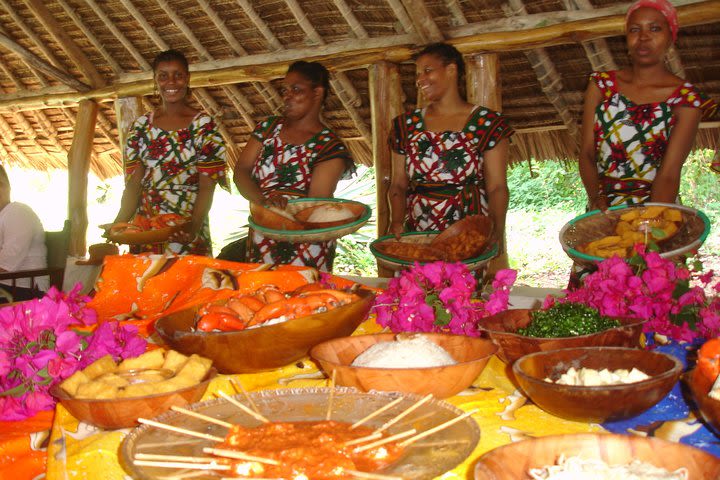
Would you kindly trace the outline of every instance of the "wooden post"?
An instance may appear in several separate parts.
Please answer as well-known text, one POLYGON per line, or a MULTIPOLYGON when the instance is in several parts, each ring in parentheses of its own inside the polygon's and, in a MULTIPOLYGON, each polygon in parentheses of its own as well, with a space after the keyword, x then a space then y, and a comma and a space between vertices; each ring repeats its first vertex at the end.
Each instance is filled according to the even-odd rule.
MULTIPOLYGON (((493 110, 500 111, 502 106, 501 99, 501 87, 498 55, 493 53, 466 55, 467 98, 470 103, 483 105, 493 110)), ((510 268, 506 250, 503 247, 503 253, 490 262, 487 274, 491 275, 503 268, 510 268)), ((504 234, 502 241, 504 247, 507 241, 504 234)))
MULTIPOLYGON (((375 170, 377 197, 377 227, 378 237, 387 234, 390 221, 390 212, 388 198, 388 191, 391 175, 391 152, 387 142, 391 129, 391 123, 393 118, 401 113, 403 109, 403 96, 399 71, 396 64, 382 61, 369 66, 370 105, 371 109, 372 137, 372 148, 375 170)), ((393 272, 378 265, 378 275, 384 277, 391 277, 393 272)))
POLYGON ((118 143, 123 164, 123 173, 125 170, 125 145, 129 129, 135 119, 144 113, 143 110, 142 97, 121 97, 115 100, 115 110, 117 121, 118 139, 118 143))
POLYGON ((68 213, 71 224, 71 232, 69 254, 73 256, 84 256, 86 251, 86 235, 88 223, 87 214, 87 196, 88 176, 98 110, 98 104, 92 100, 80 101, 73 139, 68 156, 68 172, 69 190, 68 213))

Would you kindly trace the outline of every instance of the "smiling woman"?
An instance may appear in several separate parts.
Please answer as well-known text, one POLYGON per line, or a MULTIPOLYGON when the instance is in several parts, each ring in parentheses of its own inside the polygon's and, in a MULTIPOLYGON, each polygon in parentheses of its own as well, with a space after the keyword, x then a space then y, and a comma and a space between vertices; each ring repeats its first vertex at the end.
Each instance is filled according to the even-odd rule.
MULTIPOLYGON (((329 74, 326 68, 317 62, 297 61, 290 66, 283 80, 281 90, 284 102, 283 116, 270 117, 256 126, 234 169, 234 181, 241 194, 251 202, 261 205, 285 208, 288 200, 299 197, 328 198, 333 196, 339 180, 344 175, 354 171, 354 166, 348 150, 335 134, 321 122, 320 115, 323 104, 329 92, 329 74)), ((272 240, 255 231, 249 232, 247 261, 256 262, 303 265, 315 267, 325 271, 332 271, 336 242, 292 243, 272 240)))
POLYGON ((178 214, 187 219, 182 228, 171 235, 168 243, 136 246, 134 250, 175 253, 211 254, 208 216, 216 182, 225 187, 225 146, 214 121, 210 116, 196 110, 189 105, 190 90, 189 86, 190 76, 187 59, 181 52, 169 50, 158 54, 153 64, 155 85, 162 102, 158 108, 138 118, 131 127, 126 146, 126 186, 115 222, 128 222, 133 216, 154 217, 163 214, 178 214))

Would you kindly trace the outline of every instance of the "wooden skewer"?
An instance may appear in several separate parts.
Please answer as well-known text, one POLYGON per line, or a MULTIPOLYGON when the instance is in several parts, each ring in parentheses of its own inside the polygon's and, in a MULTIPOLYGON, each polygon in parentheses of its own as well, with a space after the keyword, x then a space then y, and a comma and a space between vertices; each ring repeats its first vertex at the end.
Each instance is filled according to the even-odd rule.
POLYGON ((428 394, 417 402, 404 411, 399 414, 395 417, 384 424, 380 428, 376 429, 376 432, 381 432, 385 430, 394 424, 431 399, 433 398, 432 394, 428 394))
POLYGON ((172 461, 176 461, 192 463, 209 463, 217 460, 216 458, 210 457, 198 457, 175 455, 157 454, 153 454, 137 453, 134 458, 136 460, 149 460, 172 461))
POLYGON ((461 415, 443 423, 432 428, 424 431, 402 442, 398 443, 398 446, 403 447, 408 445, 422 438, 424 438, 448 427, 479 411, 478 409, 473 409, 473 410, 466 412, 461 415))
POLYGON ((232 428, 232 424, 206 415, 204 415, 194 411, 188 410, 178 406, 172 406, 171 410, 196 418, 228 428, 232 428))
POLYGON ((360 452, 380 446, 394 441, 403 438, 410 436, 416 433, 416 429, 412 429, 393 435, 384 438, 375 442, 358 447, 353 450, 356 452, 360 452))
POLYGON ((328 403, 328 410, 326 416, 326 421, 329 421, 331 418, 333 402, 335 390, 335 386, 336 372, 338 370, 333 370, 332 373, 330 385, 330 393, 328 403))
POLYGON ((230 381, 232 385, 237 389, 235 390, 240 390, 252 408, 256 413, 260 413, 259 409, 243 386, 242 383, 234 378, 231 378, 230 381))
POLYGON ((142 418, 138 418, 138 423, 146 424, 154 427, 179 433, 187 435, 205 439, 217 442, 223 442, 224 438, 219 437, 212 435, 176 427, 151 420, 146 419, 142 418))
POLYGON ((386 475, 373 473, 359 471, 347 469, 343 469, 343 471, 354 476, 354 477, 361 478, 377 480, 404 480, 403 477, 397 476, 386 475))
POLYGON ((134 460, 135 465, 142 466, 165 468, 182 468, 190 470, 201 470, 224 471, 230 470, 233 467, 230 465, 220 465, 216 463, 206 463, 202 464, 186 462, 170 462, 152 461, 134 460))
POLYGON ((354 429, 371 419, 396 405, 404 400, 404 397, 400 397, 382 407, 374 412, 371 413, 365 417, 350 426, 350 430, 354 429))
POLYGON ((260 421, 264 423, 271 423, 267 418, 260 414, 247 407, 233 398, 221 391, 219 391, 216 393, 248 414, 260 421))
POLYGON ((383 435, 382 432, 374 432, 372 434, 352 440, 348 441, 343 444, 345 446, 350 446, 358 444, 377 439, 382 438, 383 435))
POLYGON ((280 462, 276 460, 268 458, 254 456, 246 454, 240 451, 234 450, 223 449, 208 447, 203 448, 203 453, 210 453, 222 457, 256 462, 271 465, 280 465, 280 462))

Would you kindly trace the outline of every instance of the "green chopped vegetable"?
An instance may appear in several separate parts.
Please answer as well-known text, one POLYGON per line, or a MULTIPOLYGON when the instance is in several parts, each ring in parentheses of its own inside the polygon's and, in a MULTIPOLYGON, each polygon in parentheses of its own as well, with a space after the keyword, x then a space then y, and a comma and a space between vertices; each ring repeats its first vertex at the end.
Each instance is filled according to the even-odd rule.
POLYGON ((538 310, 531 313, 531 322, 527 327, 518 329, 516 333, 527 336, 546 338, 568 337, 592 334, 622 325, 619 321, 600 315, 596 309, 581 304, 571 303, 557 303, 552 307, 546 310, 538 310))

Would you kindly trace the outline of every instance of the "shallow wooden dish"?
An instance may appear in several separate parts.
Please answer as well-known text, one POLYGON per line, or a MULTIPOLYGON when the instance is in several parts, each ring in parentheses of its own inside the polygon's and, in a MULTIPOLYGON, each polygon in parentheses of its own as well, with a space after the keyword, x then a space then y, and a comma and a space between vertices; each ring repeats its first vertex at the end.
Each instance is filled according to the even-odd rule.
POLYGON ((633 417, 655 405, 672 389, 682 373, 683 365, 677 358, 658 352, 631 348, 609 347, 585 347, 533 353, 522 357, 513 364, 513 373, 522 390, 539 407, 556 416, 576 421, 596 423, 633 417), (638 368, 652 378, 630 384, 599 386, 571 386, 545 381, 545 377, 556 380, 571 367, 614 370, 638 368))
POLYGON ((587 434, 547 436, 518 442, 499 447, 481 456, 475 467, 474 480, 531 480, 528 470, 555 464, 561 454, 592 459, 600 459, 610 464, 626 464, 635 459, 672 471, 683 467, 687 468, 690 480, 717 480, 720 476, 720 459, 702 450, 679 443, 669 442, 658 438, 611 434, 587 434))
POLYGON ((491 240, 494 228, 494 225, 490 217, 482 215, 470 215, 456 222, 447 229, 442 232, 430 242, 430 246, 445 253, 448 261, 459 261, 475 257, 481 254, 485 251, 491 240))
POLYGON ((720 437, 720 401, 708 396, 713 384, 708 385, 707 381, 700 378, 698 370, 694 369, 684 377, 685 381, 691 393, 703 420, 708 424, 715 435, 720 437))
POLYGON ((217 370, 212 367, 203 381, 195 385, 174 391, 139 397, 111 399, 80 399, 72 397, 57 385, 51 388, 50 393, 77 419, 101 428, 108 429, 128 428, 138 425, 137 418, 153 418, 169 410, 173 406, 182 406, 200 401, 210 382, 217 374, 217 370))
POLYGON ((393 341, 395 334, 390 333, 339 338, 321 343, 313 348, 310 353, 311 357, 317 361, 329 377, 336 371, 336 384, 346 386, 355 387, 363 391, 377 390, 388 391, 395 391, 425 395, 431 393, 438 398, 446 398, 452 396, 469 387, 480 374, 498 348, 487 340, 465 336, 442 334, 423 334, 426 338, 444 348, 459 363, 449 366, 409 369, 399 368, 375 368, 351 366, 352 361, 360 354, 376 343, 384 341, 393 341))
POLYGON ((366 209, 366 206, 360 203, 350 202, 336 203, 338 202, 326 202, 322 203, 319 203, 310 207, 302 209, 295 214, 295 218, 307 229, 312 229, 329 228, 349 224, 354 222, 362 216, 366 209), (345 208, 352 212, 353 216, 342 220, 322 222, 313 222, 309 221, 310 216, 318 209, 329 204, 341 205, 345 208))
POLYGON ((270 208, 251 202, 250 205, 250 212, 253 220, 260 226, 276 230, 302 230, 304 227, 300 222, 284 216, 270 208))
POLYGON ((305 356, 312 347, 331 338, 350 335, 367 316, 373 302, 375 294, 367 289, 360 289, 357 293, 361 299, 326 312, 298 318, 284 322, 240 331, 226 332, 199 332, 193 330, 196 312, 199 306, 178 312, 162 318, 156 322, 155 328, 162 340, 175 350, 188 355, 194 353, 213 360, 213 365, 222 373, 248 373, 274 369, 291 363, 305 356))
POLYGON ((511 364, 524 355, 540 351, 548 351, 567 348, 595 346, 638 347, 644 320, 618 318, 622 325, 617 327, 593 334, 573 337, 548 338, 530 337, 514 333, 520 328, 526 327, 530 322, 532 309, 511 309, 481 320, 478 327, 487 333, 490 338, 498 345, 499 349, 497 355, 503 362, 511 364))

